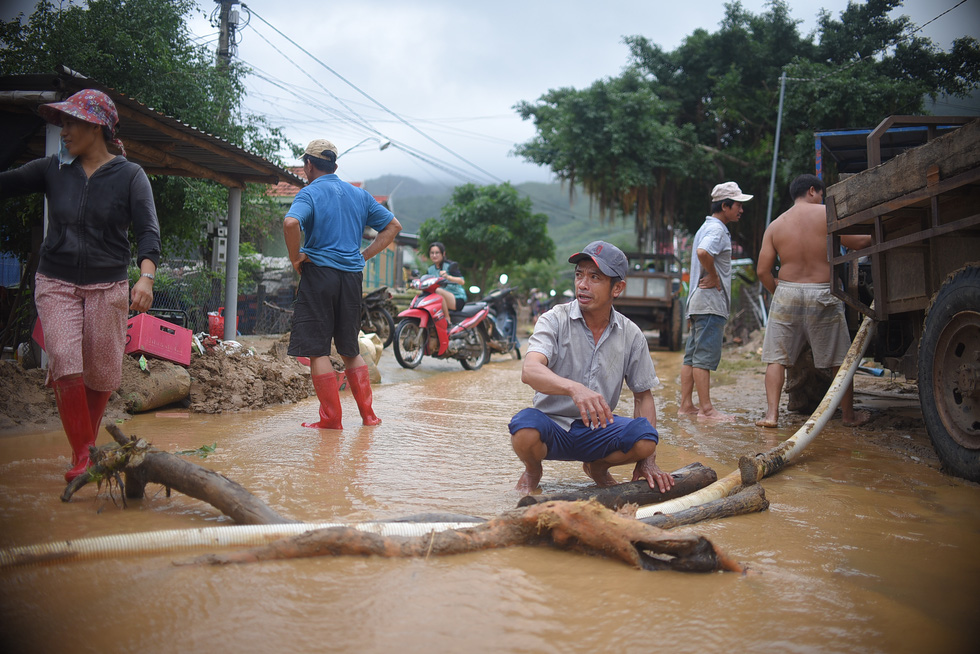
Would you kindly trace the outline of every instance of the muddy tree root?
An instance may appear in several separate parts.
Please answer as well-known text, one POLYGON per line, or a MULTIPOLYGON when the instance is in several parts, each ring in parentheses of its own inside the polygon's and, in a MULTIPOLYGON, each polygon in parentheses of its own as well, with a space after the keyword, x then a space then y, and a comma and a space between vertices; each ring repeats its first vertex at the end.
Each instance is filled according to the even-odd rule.
POLYGON ((671 514, 657 514, 647 517, 639 518, 643 523, 663 529, 669 529, 692 524, 707 520, 717 519, 763 511, 769 507, 769 503, 765 496, 765 492, 761 485, 755 484, 740 490, 732 495, 671 514))
POLYGON ((127 498, 142 498, 146 483, 156 483, 208 503, 240 524, 280 524, 294 522, 281 516, 237 483, 219 474, 166 452, 157 450, 144 440, 124 435, 117 425, 108 425, 107 429, 117 443, 90 449, 93 465, 86 474, 81 475, 67 485, 61 496, 62 501, 68 502, 75 492, 90 482, 113 478, 118 480, 120 474, 125 474, 124 493, 127 498))
POLYGON ((264 546, 232 553, 211 555, 197 558, 192 563, 217 565, 320 556, 348 555, 416 558, 457 554, 522 545, 551 546, 560 549, 618 560, 637 569, 699 572, 724 571, 744 572, 743 567, 723 553, 704 537, 688 534, 672 534, 609 510, 597 502, 567 502, 555 501, 511 510, 494 519, 470 528, 444 531, 419 537, 384 537, 345 527, 336 527, 311 531, 264 546))
POLYGON ((518 508, 553 501, 576 501, 593 499, 608 508, 617 509, 628 504, 647 505, 683 496, 705 487, 718 480, 715 471, 697 462, 671 472, 676 484, 664 494, 655 488, 651 489, 645 480, 623 483, 603 488, 594 487, 585 490, 547 495, 527 495, 518 502, 518 508))

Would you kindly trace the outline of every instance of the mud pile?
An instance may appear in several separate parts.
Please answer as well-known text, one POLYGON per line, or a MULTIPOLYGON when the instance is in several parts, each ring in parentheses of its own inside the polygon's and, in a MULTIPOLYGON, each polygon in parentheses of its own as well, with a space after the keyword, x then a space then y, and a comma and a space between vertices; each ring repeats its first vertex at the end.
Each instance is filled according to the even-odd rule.
MULTIPOLYGON (((287 357, 285 340, 256 340, 254 345, 227 352, 220 349, 209 350, 203 355, 194 355, 188 370, 192 379, 190 395, 178 405, 191 411, 203 413, 216 413, 254 409, 285 403, 294 403, 314 394, 308 368, 287 357)), ((58 429, 60 424, 53 390, 44 386, 45 371, 39 369, 25 370, 14 361, 0 361, 0 432, 58 429)), ((120 391, 112 395, 106 414, 111 421, 129 418, 126 399, 127 389, 137 388, 147 373, 140 369, 138 359, 126 355, 123 362, 123 375, 120 391)), ((175 365, 168 362, 147 358, 147 369, 152 372, 157 367, 175 365)))

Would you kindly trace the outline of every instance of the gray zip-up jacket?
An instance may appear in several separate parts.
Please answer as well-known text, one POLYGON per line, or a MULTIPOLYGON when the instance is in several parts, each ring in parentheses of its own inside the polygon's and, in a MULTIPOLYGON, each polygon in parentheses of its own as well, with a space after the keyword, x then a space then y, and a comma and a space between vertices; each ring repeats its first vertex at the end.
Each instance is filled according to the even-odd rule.
POLYGON ((79 161, 59 166, 57 155, 35 160, 11 171, 0 173, 0 198, 37 192, 45 193, 48 201, 49 217, 48 229, 41 247, 38 272, 49 277, 79 285, 121 281, 127 279, 127 270, 132 257, 128 233, 131 225, 137 244, 137 266, 146 258, 158 264, 161 252, 160 230, 149 180, 140 166, 118 155, 87 178, 79 161))

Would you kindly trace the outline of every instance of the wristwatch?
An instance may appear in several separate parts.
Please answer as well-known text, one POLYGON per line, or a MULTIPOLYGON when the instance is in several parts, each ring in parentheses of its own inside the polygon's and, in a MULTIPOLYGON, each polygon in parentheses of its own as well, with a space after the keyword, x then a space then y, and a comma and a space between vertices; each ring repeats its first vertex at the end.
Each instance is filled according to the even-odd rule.
POLYGON ((152 273, 141 273, 140 277, 145 277, 151 279, 149 280, 154 280, 156 276, 152 273))

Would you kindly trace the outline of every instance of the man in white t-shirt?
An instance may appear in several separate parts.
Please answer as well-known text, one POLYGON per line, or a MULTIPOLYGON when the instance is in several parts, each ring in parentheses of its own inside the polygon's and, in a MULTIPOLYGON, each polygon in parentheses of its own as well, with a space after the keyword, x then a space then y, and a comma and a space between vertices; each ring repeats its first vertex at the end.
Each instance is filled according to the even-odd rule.
POLYGON ((732 248, 728 225, 739 220, 743 212, 742 203, 752 199, 752 195, 744 194, 736 183, 731 181, 716 185, 711 194, 711 213, 696 234, 693 240, 687 313, 689 322, 689 334, 681 374, 681 404, 677 414, 715 420, 732 420, 733 416, 714 409, 710 399, 710 372, 717 369, 720 362, 724 329, 730 313, 731 291, 731 260, 732 248), (693 404, 693 391, 697 388, 698 406, 693 404))

